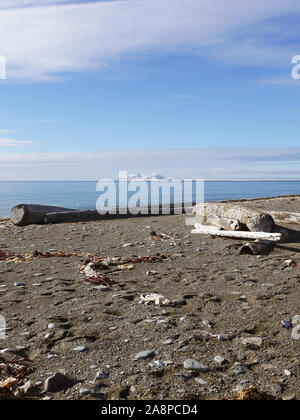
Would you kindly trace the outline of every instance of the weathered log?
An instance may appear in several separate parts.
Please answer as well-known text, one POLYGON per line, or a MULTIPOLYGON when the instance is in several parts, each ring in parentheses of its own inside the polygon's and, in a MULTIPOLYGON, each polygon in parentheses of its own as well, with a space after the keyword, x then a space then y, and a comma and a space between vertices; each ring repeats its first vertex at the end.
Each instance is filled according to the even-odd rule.
POLYGON ((10 218, 12 223, 18 226, 25 226, 33 224, 44 224, 44 218, 47 213, 53 212, 57 212, 70 211, 74 209, 60 208, 62 207, 49 206, 30 204, 23 204, 15 206, 11 211, 10 218))
POLYGON ((275 241, 257 239, 256 241, 247 243, 240 248, 239 253, 240 254, 261 255, 263 255, 267 253, 270 249, 274 247, 275 241))
POLYGON ((194 234, 205 234, 215 236, 226 237, 230 238, 251 239, 260 239, 265 240, 282 241, 282 233, 255 232, 245 231, 221 231, 217 230, 207 229, 205 225, 194 224, 196 229, 191 232, 194 234))
POLYGON ((206 217, 206 221, 211 224, 219 227, 225 230, 234 231, 238 231, 245 230, 245 225, 242 225, 239 220, 235 219, 229 219, 224 217, 220 217, 213 214, 214 215, 209 215, 206 217))
POLYGON ((205 219, 212 216, 216 216, 222 218, 233 219, 238 220, 241 224, 245 225, 250 231, 255 232, 272 232, 274 225, 274 221, 272 217, 268 214, 250 208, 232 204, 222 203, 199 203, 194 208, 194 212, 200 216, 204 216, 205 219))
POLYGON ((67 223, 71 223, 91 221, 96 221, 104 218, 104 216, 99 214, 96 210, 77 210, 75 211, 66 211, 54 212, 48 213, 44 216, 43 221, 44 224, 67 223))
POLYGON ((300 213, 284 212, 279 212, 271 211, 267 213, 270 214, 276 222, 281 222, 295 224, 300 224, 300 213))

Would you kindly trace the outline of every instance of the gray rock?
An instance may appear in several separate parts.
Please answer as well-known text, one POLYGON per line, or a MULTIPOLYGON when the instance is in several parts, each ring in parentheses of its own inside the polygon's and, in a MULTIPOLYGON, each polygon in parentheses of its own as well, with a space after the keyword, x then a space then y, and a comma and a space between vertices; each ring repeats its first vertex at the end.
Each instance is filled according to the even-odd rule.
POLYGON ((52 393, 59 392, 68 388, 73 387, 76 382, 75 380, 68 375, 60 372, 57 372, 46 380, 44 386, 44 391, 52 393))
POLYGON ((282 321, 281 323, 281 327, 285 329, 287 329, 291 328, 292 325, 291 322, 287 321, 282 321))
POLYGON ((221 356, 216 356, 214 359, 214 361, 220 365, 223 365, 227 363, 227 360, 221 356))
POLYGON ((83 352, 87 351, 87 348, 83 346, 79 346, 75 348, 74 347, 73 351, 78 352, 83 352))
POLYGON ((21 282, 17 282, 13 284, 15 285, 13 286, 21 288, 25 288, 27 286, 23 283, 21 282))
POLYGON ((292 333, 292 339, 297 340, 299 340, 300 338, 300 324, 298 324, 293 328, 292 333))
POLYGON ((202 379, 197 377, 197 378, 194 379, 196 383, 200 384, 201 385, 207 385, 207 382, 202 379))
POLYGON ((300 315, 295 315, 292 319, 292 325, 295 326, 298 324, 300 324, 300 315))
POLYGON ((91 390, 83 388, 80 388, 79 391, 80 395, 89 395, 91 392, 91 390))
POLYGON ((282 393, 283 390, 281 385, 277 384, 272 384, 272 386, 271 387, 273 392, 278 394, 282 393))
POLYGON ((193 359, 188 359, 184 361, 184 368, 191 371, 197 371, 204 372, 204 373, 209 371, 209 369, 207 366, 203 365, 197 361, 193 359))
POLYGON ((141 360, 151 358, 152 358, 157 354, 153 351, 148 350, 144 351, 143 351, 137 354, 134 358, 134 360, 141 360))

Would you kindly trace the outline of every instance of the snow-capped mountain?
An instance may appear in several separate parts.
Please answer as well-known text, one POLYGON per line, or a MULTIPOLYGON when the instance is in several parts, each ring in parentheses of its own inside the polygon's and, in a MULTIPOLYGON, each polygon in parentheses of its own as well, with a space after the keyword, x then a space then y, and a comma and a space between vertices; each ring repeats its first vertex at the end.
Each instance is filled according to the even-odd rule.
POLYGON ((151 175, 146 175, 138 174, 140 173, 128 175, 128 181, 165 181, 176 181, 177 179, 173 177, 166 177, 158 173, 155 172, 151 175))

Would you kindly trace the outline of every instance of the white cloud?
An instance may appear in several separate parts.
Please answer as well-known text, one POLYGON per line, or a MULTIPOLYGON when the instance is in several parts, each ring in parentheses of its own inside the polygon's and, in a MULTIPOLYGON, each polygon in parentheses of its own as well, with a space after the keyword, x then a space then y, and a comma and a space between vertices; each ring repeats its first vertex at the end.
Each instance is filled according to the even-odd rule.
POLYGON ((219 148, 187 150, 144 150, 110 151, 78 153, 0 153, 0 180, 97 180, 104 177, 116 179, 119 170, 126 170, 130 173, 141 173, 150 174, 154 172, 161 173, 166 176, 174 176, 178 178, 232 179, 300 179, 300 148, 273 149, 219 148))
MULTIPOLYGON (((4 138, 0 137, 0 147, 19 147, 28 146, 33 144, 33 142, 29 141, 22 141, 14 139, 8 138, 4 138)), ((1 163, 1 158, 0 161, 1 163)))
POLYGON ((6 9, 9 1, 3 0, 0 4, 1 11, 0 18, 0 53, 6 57, 8 65, 8 78, 52 80, 61 72, 96 71, 107 71, 123 62, 134 61, 152 54, 181 53, 207 57, 232 63, 274 66, 288 66, 292 57, 300 46, 296 44, 299 30, 300 4, 298 0, 239 0, 131 0, 54 5, 64 1, 47 1, 52 5, 41 7, 21 7, 33 5, 40 6, 42 1, 10 1, 11 6, 19 8, 6 9), (283 19, 287 16, 292 17, 294 21, 283 19))

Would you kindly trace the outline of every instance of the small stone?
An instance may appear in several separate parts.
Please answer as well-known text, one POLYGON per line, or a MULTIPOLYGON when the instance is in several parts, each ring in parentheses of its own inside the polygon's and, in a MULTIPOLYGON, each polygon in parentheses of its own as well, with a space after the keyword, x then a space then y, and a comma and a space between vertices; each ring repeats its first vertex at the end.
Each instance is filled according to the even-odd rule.
POLYGON ((127 243, 123 245, 123 248, 132 247, 135 245, 132 243, 127 243))
POLYGON ((79 390, 80 395, 89 395, 91 392, 89 389, 81 388, 79 390))
POLYGON ((273 392, 279 394, 280 392, 281 394, 283 390, 281 386, 282 385, 277 384, 272 384, 272 388, 271 386, 273 392))
POLYGON ((51 323, 48 324, 48 329, 52 329, 55 328, 55 324, 51 323))
POLYGON ((193 359, 188 359, 184 361, 184 368, 191 371, 199 371, 204 373, 209 371, 209 369, 207 366, 203 365, 197 361, 193 359))
POLYGON ((173 304, 176 306, 183 306, 187 305, 187 303, 185 299, 177 299, 173 301, 173 304))
POLYGON ((13 284, 15 285, 13 286, 21 288, 25 288, 27 286, 25 284, 20 282, 17 282, 13 284))
POLYGON ((99 286, 94 286, 93 289, 103 291, 107 291, 111 290, 111 288, 107 286, 101 285, 99 286))
POLYGON ((104 370, 104 369, 102 370, 98 372, 97 372, 95 380, 103 379, 107 379, 109 378, 109 374, 108 370, 104 370))
POLYGON ((207 385, 207 382, 202 379, 197 377, 197 378, 194 379, 196 383, 197 383, 204 386, 205 385, 207 385))
POLYGON ((163 362, 159 360, 157 360, 153 363, 157 366, 160 367, 164 367, 165 366, 163 362))
POLYGON ((281 327, 285 329, 287 329, 291 328, 292 325, 291 322, 287 321, 282 321, 281 323, 281 327))
POLYGON ((284 370, 284 374, 289 377, 293 376, 292 375, 292 372, 288 370, 284 370))
POLYGON ((263 343, 263 339, 259 337, 248 337, 246 338, 242 338, 242 344, 245 345, 249 345, 255 347, 261 347, 263 343))
POLYGON ((79 346, 75 348, 74 347, 73 351, 78 352, 83 352, 87 351, 87 348, 83 346, 79 346))
POLYGON ((174 341, 172 339, 168 339, 164 341, 163 344, 165 345, 169 345, 173 344, 174 341))
POLYGON ((157 354, 153 351, 145 350, 147 351, 143 351, 137 354, 134 358, 134 360, 141 360, 145 359, 152 358, 157 354))
POLYGON ((223 365, 227 363, 227 360, 221 356, 216 356, 214 359, 214 361, 220 365, 223 365))
POLYGON ((52 393, 59 392, 63 390, 73 386, 75 384, 75 380, 68 375, 60 372, 57 372, 46 380, 44 386, 44 391, 52 393))
POLYGON ((45 282, 51 282, 55 279, 52 277, 47 277, 45 280, 45 282))

